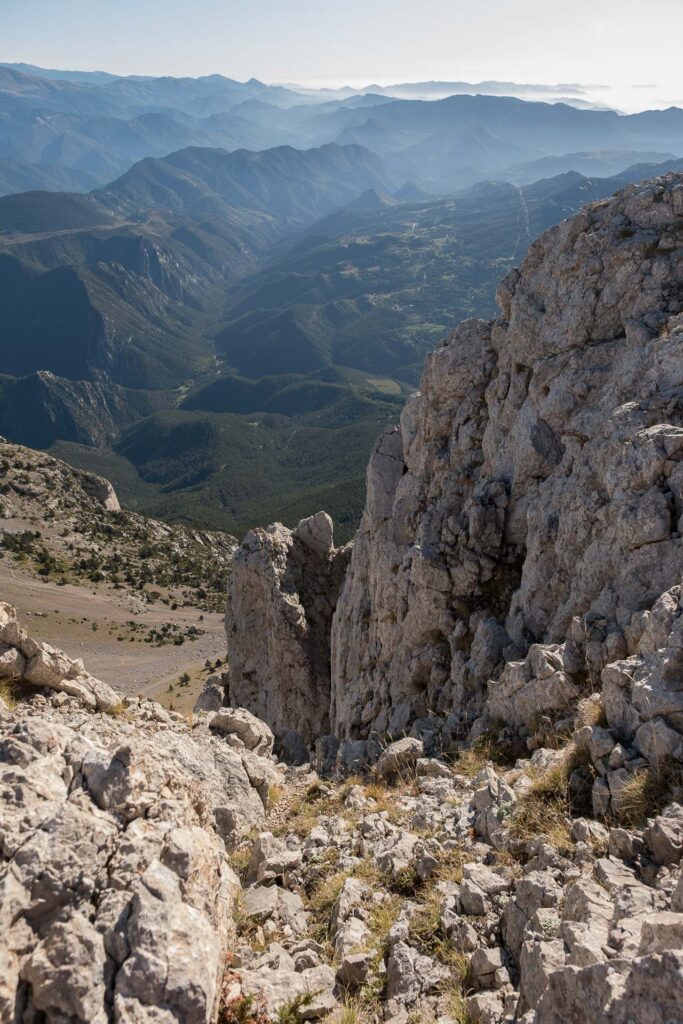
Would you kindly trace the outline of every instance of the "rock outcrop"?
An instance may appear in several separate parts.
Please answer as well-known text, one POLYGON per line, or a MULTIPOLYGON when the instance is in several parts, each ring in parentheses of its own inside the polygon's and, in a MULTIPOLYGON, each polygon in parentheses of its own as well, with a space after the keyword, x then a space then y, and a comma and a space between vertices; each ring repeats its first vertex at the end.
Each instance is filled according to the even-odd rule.
POLYGON ((427 360, 421 391, 407 402, 398 428, 382 436, 369 465, 367 504, 332 627, 331 730, 341 736, 355 737, 431 729, 436 714, 461 731, 483 710, 488 691, 490 716, 525 718, 575 704, 583 689, 600 688, 600 671, 636 653, 644 616, 664 592, 678 585, 683 567, 683 314, 683 178, 673 175, 628 189, 558 225, 533 244, 521 268, 511 272, 498 288, 501 316, 493 322, 465 321, 427 360), (510 664, 524 662, 537 644, 543 646, 523 668, 510 664))
POLYGON ((203 715, 190 726, 184 718, 144 699, 121 698, 61 652, 30 638, 18 624, 14 609, 0 604, 0 676, 4 697, 0 705, 0 1020, 5 1024, 42 1020, 56 1024, 206 1023, 215 1019, 227 947, 234 933, 233 908, 240 885, 227 860, 230 848, 263 821, 269 785, 277 775, 265 726, 242 711, 238 735, 211 728, 212 720, 203 715))
POLYGON ((233 559, 233 569, 228 585, 226 624, 229 653, 228 703, 245 707, 269 724, 285 747, 296 752, 311 746, 317 737, 330 732, 330 625, 350 553, 348 547, 334 548, 331 518, 326 513, 302 520, 294 532, 279 524, 249 532, 233 559))

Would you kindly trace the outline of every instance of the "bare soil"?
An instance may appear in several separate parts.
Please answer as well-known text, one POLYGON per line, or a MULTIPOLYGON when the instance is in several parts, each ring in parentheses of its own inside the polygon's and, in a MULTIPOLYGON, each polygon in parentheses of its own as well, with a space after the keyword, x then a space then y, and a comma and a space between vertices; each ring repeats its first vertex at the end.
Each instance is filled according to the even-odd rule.
POLYGON ((225 638, 222 615, 186 606, 172 610, 164 604, 149 605, 134 594, 102 584, 93 584, 87 587, 70 584, 60 586, 13 565, 8 558, 0 560, 0 598, 16 607, 23 625, 32 635, 62 649, 72 658, 82 658, 88 670, 123 694, 132 695, 142 693, 183 712, 189 711, 208 673, 204 668, 205 660, 225 659, 225 638), (190 626, 205 630, 203 634, 178 646, 170 642, 159 646, 143 641, 150 628, 160 628, 170 622, 184 630, 190 626), (179 686, 179 679, 185 672, 192 677, 187 686, 179 686), (140 628, 131 630, 129 622, 133 622, 140 628))

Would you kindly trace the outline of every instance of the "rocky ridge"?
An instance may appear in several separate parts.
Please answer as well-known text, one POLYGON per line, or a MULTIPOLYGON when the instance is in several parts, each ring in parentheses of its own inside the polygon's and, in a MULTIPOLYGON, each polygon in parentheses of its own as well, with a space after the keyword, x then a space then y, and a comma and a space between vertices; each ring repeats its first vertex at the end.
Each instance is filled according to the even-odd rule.
POLYGON ((146 699, 118 698, 111 688, 88 675, 82 664, 26 635, 10 606, 0 604, 0 916, 0 1020, 16 1024, 35 1021, 101 1024, 108 1022, 201 1022, 216 1019, 225 955, 234 930, 233 917, 239 883, 228 862, 228 849, 263 820, 269 784, 279 776, 271 755, 272 733, 258 722, 243 742, 241 723, 215 722, 203 716, 190 722, 146 699))
POLYGON ((85 583, 99 582, 126 589, 145 600, 159 587, 176 602, 191 602, 203 608, 223 608, 225 583, 236 542, 229 534, 193 530, 179 524, 170 525, 121 508, 111 483, 98 475, 69 466, 58 458, 0 439, 0 557, 13 558, 47 579, 85 583))
POLYGON ((323 781, 311 767, 287 768, 272 758, 273 732, 245 709, 227 707, 186 720, 150 701, 127 698, 113 705, 115 694, 62 654, 27 636, 10 607, 1 605, 2 687, 0 757, 1 1020, 15 1023, 82 1024, 154 1021, 259 1024, 320 1020, 332 1024, 446 1024, 585 1021, 600 1006, 600 1021, 675 1021, 683 990, 683 808, 674 802, 636 828, 625 817, 608 827, 575 813, 570 781, 574 767, 605 755, 598 726, 563 749, 542 748, 522 759, 484 738, 453 758, 426 758, 422 740, 405 737, 382 750, 372 771, 336 782, 323 781))
MULTIPOLYGON (((430 751, 505 724, 524 743, 542 745, 553 730, 569 736, 577 701, 594 693, 605 701, 606 723, 625 750, 623 764, 678 751, 682 721, 677 697, 674 614, 683 563, 683 478, 679 471, 682 453, 683 178, 671 175, 628 189, 558 225, 535 242, 521 268, 508 275, 497 292, 502 314, 495 322, 466 321, 427 360, 422 389, 405 406, 400 425, 381 437, 369 463, 366 508, 336 605, 330 639, 330 689, 319 687, 317 719, 329 715, 331 744, 371 743, 408 734, 423 737, 430 751), (666 673, 649 671, 658 644, 669 649, 666 673), (637 664, 648 681, 630 689, 625 675, 637 664)), ((251 676, 264 682, 259 713, 288 700, 288 688, 263 672, 258 656, 250 665, 251 676)), ((228 635, 232 671, 230 685, 250 708, 250 695, 240 688, 240 650, 245 632, 228 635)), ((263 571, 258 615, 282 599, 277 579, 263 571)))
POLYGON ((227 678, 227 703, 246 707, 271 724, 283 746, 301 761, 316 739, 330 732, 329 702, 330 686, 330 634, 332 618, 350 555, 350 546, 334 548, 332 519, 323 512, 301 521, 294 532, 281 525, 250 531, 234 555, 226 609, 226 632, 232 656, 232 669, 227 678))
MULTIPOLYGON (((671 175, 624 190, 545 233, 498 289, 499 319, 465 322, 427 360, 421 391, 406 404, 400 425, 378 440, 368 470, 366 508, 341 588, 333 582, 329 674, 311 668, 306 647, 285 630, 258 636, 282 601, 297 603, 300 636, 306 636, 307 607, 297 584, 284 580, 271 558, 281 526, 250 536, 235 562, 246 565, 249 547, 260 549, 253 575, 236 571, 228 597, 227 622, 252 623, 248 641, 242 628, 229 630, 229 692, 262 715, 279 731, 296 729, 322 775, 383 771, 384 759, 412 755, 412 792, 394 793, 374 821, 372 812, 348 823, 338 805, 328 829, 333 858, 354 878, 379 871, 358 898, 354 938, 353 947, 337 946, 338 909, 327 922, 343 987, 380 991, 379 1016, 388 1019, 577 1022, 594 1017, 609 1022, 678 1020, 683 958, 680 869, 683 774, 682 638, 683 430, 683 177, 671 175), (292 649, 310 685, 308 718, 330 723, 330 735, 313 737, 296 725, 303 705, 274 665, 292 663, 292 649), (419 922, 429 907, 431 926, 410 928, 411 908, 403 903, 381 943, 372 932, 370 902, 392 894, 415 900, 419 922), (242 650, 248 644, 250 689, 244 687, 242 650), (458 766, 474 760, 478 770, 468 777, 458 766)), ((347 795, 356 813, 367 807, 363 790, 347 795)))

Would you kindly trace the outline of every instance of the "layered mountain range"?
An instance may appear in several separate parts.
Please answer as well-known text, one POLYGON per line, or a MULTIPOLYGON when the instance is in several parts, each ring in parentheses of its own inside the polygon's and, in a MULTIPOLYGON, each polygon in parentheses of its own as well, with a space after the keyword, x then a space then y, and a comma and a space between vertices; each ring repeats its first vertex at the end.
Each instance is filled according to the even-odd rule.
POLYGON ((467 83, 425 83, 412 89, 306 91, 210 76, 199 79, 154 79, 0 66, 0 177, 8 161, 24 169, 12 188, 70 186, 84 191, 24 191, 0 197, 0 298, 4 310, 0 367, 0 430, 14 441, 47 448, 76 465, 111 476, 126 501, 149 514, 236 532, 277 517, 292 525, 322 504, 333 511, 341 538, 351 536, 361 515, 366 453, 420 379, 424 356, 461 318, 493 315, 495 284, 544 229, 629 182, 676 167, 683 144, 682 112, 675 109, 623 116, 608 110, 583 109, 578 88, 515 89, 486 82, 477 96, 467 83), (576 105, 558 102, 566 92, 576 105))
POLYGON ((543 176, 542 161, 556 158, 555 171, 575 170, 609 175, 640 159, 652 162, 683 153, 683 114, 675 109, 624 116, 607 109, 586 109, 580 87, 516 86, 512 83, 427 83, 390 87, 370 86, 365 90, 318 91, 267 85, 253 79, 243 84, 216 74, 196 79, 121 77, 100 74, 51 72, 24 65, 0 65, 0 193, 36 188, 85 190, 108 182, 145 156, 158 157, 188 146, 262 149, 286 144, 305 149, 330 143, 366 145, 387 160, 396 172, 438 192, 490 176, 529 180, 543 176))

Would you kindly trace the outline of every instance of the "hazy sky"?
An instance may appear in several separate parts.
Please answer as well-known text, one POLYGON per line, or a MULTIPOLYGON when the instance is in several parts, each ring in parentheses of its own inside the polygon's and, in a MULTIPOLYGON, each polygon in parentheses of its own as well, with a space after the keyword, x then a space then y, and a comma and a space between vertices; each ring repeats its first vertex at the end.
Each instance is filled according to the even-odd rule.
POLYGON ((0 0, 0 59, 64 68, 100 69, 123 73, 197 75, 218 72, 240 79, 256 76, 263 80, 362 84, 438 78, 476 80, 491 78, 550 83, 578 81, 615 85, 654 84, 653 99, 683 97, 680 49, 683 36, 683 0, 573 0, 561 3, 545 0, 274 0, 0 0))

